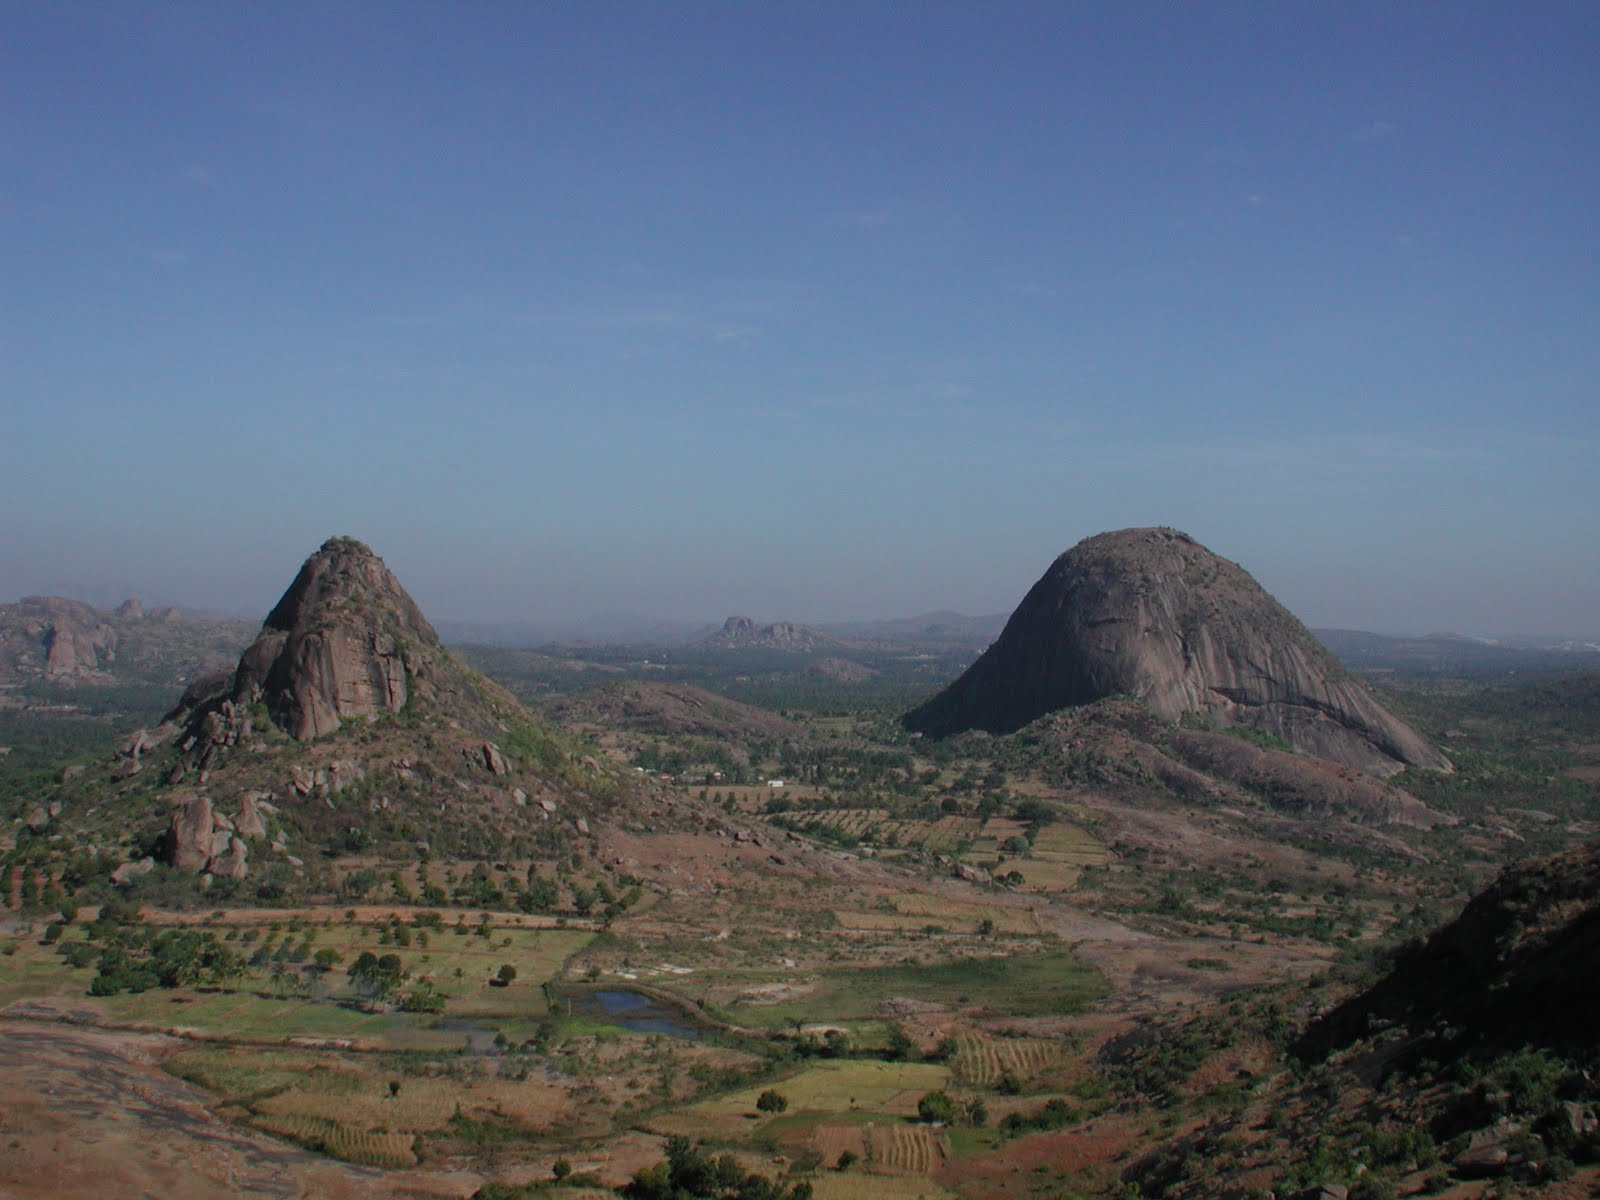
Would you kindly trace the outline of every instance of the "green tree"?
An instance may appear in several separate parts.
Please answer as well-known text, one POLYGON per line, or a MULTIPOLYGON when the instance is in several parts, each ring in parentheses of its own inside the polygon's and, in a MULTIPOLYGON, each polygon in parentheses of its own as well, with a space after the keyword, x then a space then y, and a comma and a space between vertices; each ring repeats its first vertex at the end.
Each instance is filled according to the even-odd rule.
POLYGON ((788 1106, 787 1098, 780 1092, 774 1089, 767 1089, 760 1094, 756 1102, 757 1109, 762 1113, 773 1114, 784 1112, 788 1106))
POLYGON ((953 1124, 957 1116, 956 1102, 943 1090, 926 1093, 919 1101, 917 1108, 920 1119, 927 1123, 953 1124))

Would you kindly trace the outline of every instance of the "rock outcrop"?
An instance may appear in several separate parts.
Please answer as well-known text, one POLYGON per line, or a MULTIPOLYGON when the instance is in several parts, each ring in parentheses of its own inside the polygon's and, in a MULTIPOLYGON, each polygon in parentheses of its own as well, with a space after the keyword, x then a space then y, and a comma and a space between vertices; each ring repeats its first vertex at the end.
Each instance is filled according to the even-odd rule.
POLYGON ((780 622, 759 626, 748 616, 732 616, 727 619, 721 629, 704 639, 699 645, 704 648, 726 650, 752 649, 777 651, 787 653, 810 653, 819 649, 836 647, 843 644, 814 628, 790 622, 780 622))
POLYGON ((1247 726, 1271 734, 1304 752, 1383 776, 1413 765, 1449 770, 1449 761, 1379 703, 1313 636, 1245 571, 1174 529, 1150 528, 1106 533, 1086 540, 1061 556, 1028 593, 997 640, 956 682, 903 719, 908 728, 936 737, 976 728, 1005 735, 1047 713, 1117 695, 1132 696, 1169 721, 1194 713, 1220 726, 1247 726))
POLYGON ((330 734, 347 721, 400 712, 418 687, 423 687, 439 645, 436 632, 381 560, 359 540, 333 537, 308 559, 239 662, 230 695, 236 705, 262 701, 275 724, 299 741, 330 734))
POLYGON ((56 596, 28 596, 13 604, 0 604, 0 683, 44 682, 62 689, 65 696, 74 687, 129 683, 170 686, 219 661, 236 660, 240 649, 250 638, 249 626, 241 621, 179 619, 171 624, 153 622, 133 599, 110 611, 100 611, 83 602, 56 596))

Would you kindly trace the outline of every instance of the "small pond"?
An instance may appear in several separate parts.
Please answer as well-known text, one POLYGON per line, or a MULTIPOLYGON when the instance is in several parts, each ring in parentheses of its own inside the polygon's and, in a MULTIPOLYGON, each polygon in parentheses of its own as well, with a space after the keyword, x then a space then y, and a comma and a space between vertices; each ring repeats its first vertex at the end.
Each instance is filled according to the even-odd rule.
POLYGON ((572 998, 573 1007, 587 1016, 639 1033, 656 1033, 697 1041, 702 1035, 702 1031, 689 1022, 682 1011, 662 1001, 635 991, 622 989, 605 989, 580 993, 572 998))

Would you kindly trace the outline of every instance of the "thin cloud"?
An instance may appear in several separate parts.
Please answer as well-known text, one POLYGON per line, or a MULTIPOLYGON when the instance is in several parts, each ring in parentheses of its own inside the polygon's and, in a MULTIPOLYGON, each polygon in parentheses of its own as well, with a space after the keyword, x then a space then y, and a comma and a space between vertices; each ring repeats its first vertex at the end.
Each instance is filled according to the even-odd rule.
POLYGON ((204 187, 212 186, 215 181, 215 174, 211 168, 198 164, 193 164, 186 167, 182 172, 184 179, 193 184, 204 187))

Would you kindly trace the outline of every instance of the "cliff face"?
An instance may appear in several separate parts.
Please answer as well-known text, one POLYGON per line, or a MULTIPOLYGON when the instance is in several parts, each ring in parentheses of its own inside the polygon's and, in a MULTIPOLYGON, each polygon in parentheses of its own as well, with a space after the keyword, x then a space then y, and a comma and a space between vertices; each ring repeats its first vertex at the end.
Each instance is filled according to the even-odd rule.
POLYGON ((264 622, 260 635, 242 656, 232 689, 235 702, 263 701, 274 722, 295 739, 304 740, 332 733, 344 722, 403 710, 414 689, 426 686, 440 652, 437 634, 379 557, 353 538, 331 538, 305 563, 291 586, 264 622))
POLYGON ((907 727, 936 737, 972 728, 1007 734, 1046 713, 1121 694, 1132 695, 1169 721, 1197 713, 1221 725, 1251 726, 1281 738, 1299 750, 1382 776, 1413 765, 1449 770, 1449 761, 1374 699, 1303 626, 1240 567, 1213 554, 1186 535, 1170 529, 1129 529, 1089 538, 1058 558, 1025 597, 999 638, 959 680, 904 718, 907 727))

